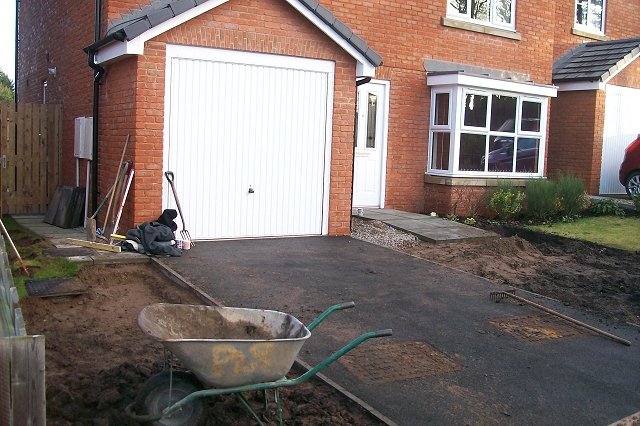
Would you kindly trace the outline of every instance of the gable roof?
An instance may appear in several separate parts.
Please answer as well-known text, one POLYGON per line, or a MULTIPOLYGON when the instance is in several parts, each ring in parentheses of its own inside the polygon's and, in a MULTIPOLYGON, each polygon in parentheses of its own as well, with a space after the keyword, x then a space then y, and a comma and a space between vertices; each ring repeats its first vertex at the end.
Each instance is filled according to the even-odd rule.
POLYGON ((605 83, 636 59, 640 54, 640 38, 598 42, 584 43, 556 61, 553 70, 553 83, 582 82, 594 82, 605 83))
MULTIPOLYGON (((105 37, 85 49, 96 51, 114 41, 126 42, 134 41, 152 30, 163 28, 162 32, 174 27, 199 14, 212 9, 229 0, 151 0, 150 3, 130 12, 113 21, 107 31, 105 37), (175 25, 170 24, 173 20, 175 25)), ((354 52, 358 53, 372 68, 382 65, 382 57, 368 46, 366 42, 352 31, 349 27, 336 18, 331 12, 315 0, 285 0, 309 19, 317 26, 355 57, 354 52)))

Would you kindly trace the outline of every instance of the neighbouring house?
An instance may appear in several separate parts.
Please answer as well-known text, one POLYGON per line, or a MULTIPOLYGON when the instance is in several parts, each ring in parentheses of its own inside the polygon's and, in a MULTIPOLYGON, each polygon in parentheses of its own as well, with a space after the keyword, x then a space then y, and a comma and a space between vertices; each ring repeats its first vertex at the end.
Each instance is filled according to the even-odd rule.
MULTIPOLYGON (((569 163, 554 160, 582 145, 594 145, 594 137, 569 130, 579 119, 568 110, 601 115, 601 109, 585 107, 585 100, 565 92, 556 72, 588 41, 629 39, 640 34, 639 3, 619 0, 541 0, 533 2, 510 0, 439 0, 426 2, 325 0, 98 0, 91 2, 36 0, 20 3, 17 86, 19 100, 62 103, 64 113, 63 134, 64 184, 73 184, 76 174, 73 143, 75 117, 94 116, 97 186, 95 199, 105 194, 113 181, 126 135, 133 137, 127 154, 137 170, 123 218, 126 227, 154 218, 175 203, 162 172, 172 170, 192 237, 200 239, 305 235, 344 235, 349 232, 351 207, 386 207, 418 212, 465 215, 478 210, 483 196, 503 178, 522 186, 526 179, 546 177, 548 168, 558 171, 569 163)), ((626 69, 610 82, 637 88, 637 64, 629 57, 626 69)), ((594 167, 595 155, 578 167, 594 167)))

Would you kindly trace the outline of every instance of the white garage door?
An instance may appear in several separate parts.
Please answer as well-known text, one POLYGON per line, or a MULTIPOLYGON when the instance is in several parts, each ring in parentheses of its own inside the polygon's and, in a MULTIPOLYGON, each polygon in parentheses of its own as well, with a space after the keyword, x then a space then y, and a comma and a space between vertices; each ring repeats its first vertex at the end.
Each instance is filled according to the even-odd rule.
MULTIPOLYGON (((334 62, 262 54, 183 46, 167 46, 167 71, 166 76, 164 168, 174 172, 179 197, 191 236, 195 239, 235 238, 326 234, 328 228, 329 177, 332 119, 334 62)), ((165 180, 163 206, 173 208, 173 198, 165 180)))
POLYGON ((640 90, 636 89, 607 85, 606 91, 603 147, 600 186, 600 194, 625 194, 625 188, 620 184, 618 174, 620 165, 624 156, 624 150, 640 133, 640 122, 638 118, 638 111, 640 104, 640 90))

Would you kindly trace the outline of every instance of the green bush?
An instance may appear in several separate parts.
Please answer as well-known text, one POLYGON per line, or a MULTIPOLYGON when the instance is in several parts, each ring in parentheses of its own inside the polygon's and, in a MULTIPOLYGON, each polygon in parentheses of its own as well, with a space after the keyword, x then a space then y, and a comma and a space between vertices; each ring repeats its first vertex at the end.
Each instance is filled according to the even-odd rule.
POLYGON ((569 217, 578 215, 581 212, 586 208, 588 199, 584 183, 581 178, 568 174, 565 175, 561 175, 556 181, 556 193, 559 206, 560 212, 569 217))
POLYGON ((589 210, 592 215, 601 216, 610 215, 621 216, 625 216, 625 212, 614 200, 610 199, 600 199, 596 200, 592 200, 590 206, 589 210))
POLYGON ((528 215, 538 220, 544 220, 556 214, 557 210, 557 194, 556 185, 554 182, 544 179, 534 179, 526 181, 525 190, 527 205, 527 211, 528 215))
POLYGON ((500 182, 497 188, 492 195, 489 202, 489 207, 496 212, 499 218, 504 219, 509 219, 511 218, 521 211, 522 206, 524 199, 524 194, 513 186, 510 182, 500 182))

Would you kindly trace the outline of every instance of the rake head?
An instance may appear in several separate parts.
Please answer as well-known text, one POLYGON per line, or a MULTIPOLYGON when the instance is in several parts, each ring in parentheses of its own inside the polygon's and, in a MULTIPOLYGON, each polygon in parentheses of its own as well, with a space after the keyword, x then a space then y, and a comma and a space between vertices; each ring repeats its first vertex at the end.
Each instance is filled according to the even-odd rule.
POLYGON ((190 246, 194 246, 195 245, 193 241, 190 236, 189 231, 185 229, 183 229, 180 233, 183 240, 186 240, 190 242, 190 246))
POLYGON ((504 299, 509 297, 511 295, 515 295, 516 290, 514 289, 509 289, 511 290, 501 291, 491 292, 490 294, 490 298, 492 301, 499 302, 504 299))

